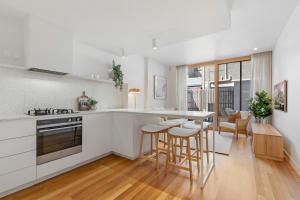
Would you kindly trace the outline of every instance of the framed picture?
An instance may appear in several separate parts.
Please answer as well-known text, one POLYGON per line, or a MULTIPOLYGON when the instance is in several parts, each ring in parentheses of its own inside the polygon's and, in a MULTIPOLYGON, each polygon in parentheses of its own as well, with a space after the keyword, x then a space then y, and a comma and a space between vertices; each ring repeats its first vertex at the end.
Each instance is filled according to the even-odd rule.
POLYGON ((167 93, 167 79, 164 77, 155 75, 154 78, 154 99, 166 99, 167 93))
POLYGON ((274 89, 274 108, 282 111, 287 112, 287 81, 285 80, 277 84, 275 84, 274 89))

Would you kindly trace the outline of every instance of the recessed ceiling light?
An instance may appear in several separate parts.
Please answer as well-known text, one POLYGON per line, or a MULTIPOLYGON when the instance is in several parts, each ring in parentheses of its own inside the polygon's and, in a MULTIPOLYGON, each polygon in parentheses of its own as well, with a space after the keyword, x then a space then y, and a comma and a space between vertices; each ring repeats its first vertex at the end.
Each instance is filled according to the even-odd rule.
POLYGON ((252 49, 255 51, 256 51, 259 49, 257 48, 252 49))
POLYGON ((152 40, 152 44, 153 50, 156 50, 157 48, 156 39, 154 37, 152 40))

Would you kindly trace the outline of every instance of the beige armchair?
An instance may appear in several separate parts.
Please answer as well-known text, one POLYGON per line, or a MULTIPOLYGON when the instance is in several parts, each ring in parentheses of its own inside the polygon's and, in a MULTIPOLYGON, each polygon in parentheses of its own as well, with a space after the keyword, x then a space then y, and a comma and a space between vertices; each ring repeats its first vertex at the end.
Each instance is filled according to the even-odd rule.
POLYGON ((240 111, 241 117, 241 119, 237 119, 235 123, 228 122, 226 118, 222 117, 219 118, 219 127, 218 125, 219 131, 219 135, 220 133, 220 131, 229 132, 231 132, 235 134, 238 140, 238 134, 242 133, 248 136, 248 132, 247 130, 248 124, 251 118, 251 115, 249 111, 240 111))

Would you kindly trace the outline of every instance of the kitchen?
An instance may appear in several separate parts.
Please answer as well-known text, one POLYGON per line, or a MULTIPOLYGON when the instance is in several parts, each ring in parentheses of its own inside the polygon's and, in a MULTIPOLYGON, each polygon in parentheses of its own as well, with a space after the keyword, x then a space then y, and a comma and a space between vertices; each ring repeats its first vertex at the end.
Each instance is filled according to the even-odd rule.
POLYGON ((248 199, 297 199, 300 195, 300 159, 299 138, 297 134, 297 117, 299 113, 298 76, 299 57, 300 0, 224 0, 152 1, 130 0, 0 0, 0 200, 33 200, 60 199, 64 200, 161 199, 248 199))
MULTIPOLYGON (((1 131, 0 142, 1 182, 0 193, 2 197, 20 190, 111 154, 119 155, 134 161, 139 155, 140 135, 140 129, 143 125, 151 123, 159 123, 162 117, 168 117, 198 119, 198 116, 172 111, 176 105, 174 87, 174 78, 175 70, 148 57, 136 55, 130 56, 117 56, 102 51, 90 45, 75 40, 73 34, 69 31, 39 18, 12 12, 4 14, 0 18, 6 28, 2 29, 1 39, 3 56, 1 56, 0 80, 1 104, 0 127, 1 131), (154 76, 165 77, 167 86, 165 98, 154 98, 154 76), (124 83, 122 89, 115 87, 112 77, 112 71, 113 61, 121 65, 124 75, 124 83), (97 107, 89 111, 85 108, 80 108, 78 100, 83 92, 98 102, 97 107), (128 92, 130 88, 139 88, 139 94, 134 94, 128 92), (166 107, 170 111, 164 111, 166 107)), ((147 144, 145 148, 150 148, 147 144)))

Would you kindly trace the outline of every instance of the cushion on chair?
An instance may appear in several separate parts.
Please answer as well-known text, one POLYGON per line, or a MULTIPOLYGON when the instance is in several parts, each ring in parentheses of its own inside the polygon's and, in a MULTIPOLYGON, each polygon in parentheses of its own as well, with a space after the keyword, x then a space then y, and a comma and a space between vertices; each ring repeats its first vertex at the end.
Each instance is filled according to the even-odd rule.
POLYGON ((228 122, 233 123, 235 123, 237 119, 240 119, 241 117, 241 115, 239 111, 237 112, 236 112, 228 116, 228 122))
POLYGON ((221 127, 223 127, 231 129, 235 129, 236 125, 235 123, 225 122, 220 122, 219 125, 221 127))
POLYGON ((141 129, 143 131, 152 133, 153 132, 159 132, 167 129, 170 127, 164 126, 163 126, 155 124, 146 124, 148 125, 144 125, 141 129))
POLYGON ((249 111, 240 111, 241 119, 247 119, 250 113, 249 111))
POLYGON ((170 129, 169 129, 168 133, 171 135, 175 136, 188 137, 193 135, 197 133, 199 131, 196 129, 190 129, 184 128, 174 127, 170 129))

